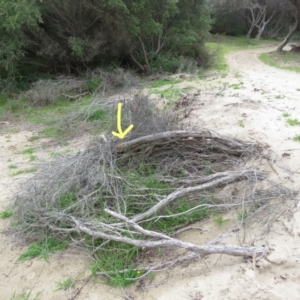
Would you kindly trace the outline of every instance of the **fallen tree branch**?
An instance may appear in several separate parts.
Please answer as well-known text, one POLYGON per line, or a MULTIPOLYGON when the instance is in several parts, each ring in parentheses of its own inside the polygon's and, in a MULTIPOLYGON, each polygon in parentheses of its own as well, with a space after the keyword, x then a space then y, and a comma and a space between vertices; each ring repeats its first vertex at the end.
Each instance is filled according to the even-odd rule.
POLYGON ((148 210, 143 213, 136 216, 131 221, 138 222, 153 215, 162 208, 166 206, 171 202, 179 198, 187 196, 188 194, 195 193, 208 189, 220 187, 233 182, 241 180, 252 179, 260 180, 264 179, 266 175, 265 172, 254 170, 244 170, 246 171, 232 172, 225 172, 219 176, 217 174, 210 176, 214 180, 196 186, 178 189, 172 193, 167 196, 155 205, 148 210))
POLYGON ((235 256, 248 256, 253 257, 254 254, 259 255, 264 255, 267 249, 264 247, 244 247, 233 245, 213 245, 209 244, 201 245, 195 244, 188 242, 184 242, 170 237, 160 233, 147 230, 144 229, 131 220, 130 220, 124 216, 108 210, 105 211, 123 220, 138 231, 148 236, 156 237, 162 240, 146 240, 130 238, 126 236, 118 236, 111 234, 107 234, 103 232, 93 230, 89 228, 82 222, 72 217, 72 221, 76 224, 76 228, 73 230, 79 233, 83 232, 95 238, 99 238, 128 244, 141 248, 175 247, 182 248, 196 253, 207 254, 223 254, 235 256))

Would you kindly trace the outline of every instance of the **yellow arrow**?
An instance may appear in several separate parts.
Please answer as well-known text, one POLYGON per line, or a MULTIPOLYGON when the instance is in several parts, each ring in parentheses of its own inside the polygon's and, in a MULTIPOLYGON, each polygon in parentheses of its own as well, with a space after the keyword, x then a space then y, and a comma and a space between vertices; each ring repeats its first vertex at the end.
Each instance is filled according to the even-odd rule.
POLYGON ((131 124, 123 133, 121 125, 121 119, 122 103, 118 103, 117 120, 117 125, 118 133, 113 131, 112 134, 117 137, 121 139, 122 139, 131 131, 134 126, 134 125, 131 124))

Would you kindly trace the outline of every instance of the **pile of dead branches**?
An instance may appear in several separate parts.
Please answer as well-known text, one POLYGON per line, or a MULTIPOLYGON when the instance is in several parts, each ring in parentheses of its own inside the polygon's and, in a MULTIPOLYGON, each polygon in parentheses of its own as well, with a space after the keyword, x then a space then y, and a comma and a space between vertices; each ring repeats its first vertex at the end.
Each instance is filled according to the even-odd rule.
MULTIPOLYGON (((266 251, 266 247, 257 247, 220 244, 221 238, 204 245, 184 242, 169 234, 190 223, 185 221, 180 223, 180 218, 192 215, 196 212, 202 212, 202 216, 208 216, 209 212, 224 211, 235 208, 252 211, 264 206, 274 199, 290 197, 290 191, 279 187, 268 181, 266 172, 245 165, 254 156, 259 156, 262 150, 260 144, 237 140, 206 129, 186 131, 179 127, 175 112, 160 112, 151 103, 146 96, 139 95, 124 104, 124 125, 131 123, 135 126, 132 132, 123 140, 118 140, 109 135, 103 135, 96 138, 81 153, 59 157, 47 164, 31 179, 25 185, 16 197, 15 206, 19 232, 24 236, 44 236, 45 234, 60 238, 72 240, 75 244, 83 246, 92 254, 103 251, 109 242, 125 243, 139 248, 151 248, 164 247, 181 248, 193 254, 183 254, 178 261, 195 258, 200 253, 204 255, 214 253, 244 256, 262 256, 266 251), (170 218, 177 219, 177 225, 167 230, 160 226, 161 222, 167 222, 170 218), (178 207, 185 207, 185 210, 178 211, 178 207)), ((144 269, 149 271, 170 265, 175 262, 165 261, 144 269)))

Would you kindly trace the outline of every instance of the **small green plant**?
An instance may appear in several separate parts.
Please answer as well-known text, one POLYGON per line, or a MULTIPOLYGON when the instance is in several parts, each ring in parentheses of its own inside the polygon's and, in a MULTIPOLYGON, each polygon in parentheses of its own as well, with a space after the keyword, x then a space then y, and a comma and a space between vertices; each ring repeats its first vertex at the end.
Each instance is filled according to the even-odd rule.
POLYGON ((241 221, 242 224, 244 224, 247 218, 250 214, 251 213, 247 210, 245 209, 243 210, 238 212, 238 220, 241 221))
POLYGON ((299 135, 295 135, 293 139, 295 141, 296 141, 300 142, 300 133, 299 135))
POLYGON ((289 117, 291 115, 287 112, 285 112, 284 114, 283 112, 283 117, 289 117))
POLYGON ((56 282, 57 288, 57 290, 66 290, 72 286, 75 280, 71 277, 69 277, 65 280, 64 280, 56 282))
POLYGON ((3 219, 10 218, 8 217, 12 216, 13 212, 11 208, 5 208, 4 210, 0 212, 0 218, 3 219))
POLYGON ((32 296, 32 291, 29 291, 24 293, 18 294, 17 294, 14 292, 13 296, 9 299, 12 300, 36 300, 40 299, 41 293, 42 295, 42 292, 38 292, 35 296, 33 294, 32 296))
POLYGON ((287 122, 292 126, 300 125, 300 121, 297 119, 288 119, 287 122))
POLYGON ((245 83, 241 82, 237 84, 233 84, 228 87, 231 87, 236 90, 239 89, 241 89, 243 84, 245 83))
POLYGON ((56 239, 52 238, 46 238, 42 240, 43 241, 33 243, 28 246, 28 250, 25 253, 21 254, 18 260, 21 261, 27 260, 36 257, 40 257, 48 261, 49 255, 51 253, 52 253, 66 249, 68 245, 67 241, 62 242, 56 239))
POLYGON ((37 158, 37 156, 33 154, 30 154, 29 157, 29 161, 35 161, 37 158))
POLYGON ((38 170, 35 168, 30 168, 26 169, 20 170, 11 174, 12 178, 13 177, 17 176, 21 174, 28 173, 36 172, 38 170))
POLYGON ((14 169, 18 168, 17 165, 13 164, 11 164, 9 165, 8 166, 9 169, 14 169))
POLYGON ((238 125, 243 128, 245 127, 244 120, 238 120, 238 125))
POLYGON ((220 227, 223 227, 226 223, 230 221, 230 219, 225 219, 224 220, 223 215, 219 214, 220 215, 215 216, 213 219, 216 224, 220 227))
POLYGON ((27 148, 25 149, 20 153, 25 154, 33 154, 35 152, 35 148, 27 148))
POLYGON ((277 95, 276 94, 275 99, 282 99, 286 97, 282 95, 281 95, 277 95))

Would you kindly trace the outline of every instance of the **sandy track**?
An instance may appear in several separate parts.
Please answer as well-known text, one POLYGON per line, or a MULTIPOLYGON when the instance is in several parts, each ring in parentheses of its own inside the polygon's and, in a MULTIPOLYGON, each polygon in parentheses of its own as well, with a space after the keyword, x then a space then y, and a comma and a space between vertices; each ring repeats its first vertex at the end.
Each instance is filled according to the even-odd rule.
MULTIPOLYGON (((274 167, 277 173, 265 166, 273 178, 296 190, 300 190, 300 144, 292 140, 293 136, 300 133, 300 127, 287 125, 285 120, 282 116, 283 112, 289 112, 293 118, 300 118, 300 78, 299 74, 272 68, 263 64, 258 60, 257 55, 270 49, 262 49, 235 52, 228 55, 227 59, 230 66, 230 73, 224 79, 217 75, 193 84, 203 92, 189 121, 191 125, 195 124, 243 139, 256 140, 269 144, 274 152, 274 167), (239 119, 243 121, 245 127, 239 126, 239 119), (224 86, 225 88, 221 95, 216 95, 224 86), (291 156, 282 157, 282 153, 287 153, 291 156), (234 84, 239 85, 238 89, 234 89, 234 84)), ((101 283, 99 278, 87 284, 76 299, 138 299, 182 300, 187 299, 197 300, 202 299, 276 299, 300 299, 300 212, 296 209, 291 219, 283 217, 275 222, 270 233, 257 243, 269 245, 273 250, 270 259, 271 263, 267 262, 260 268, 254 268, 251 262, 245 263, 242 258, 238 258, 215 255, 184 268, 177 267, 159 274, 151 281, 146 281, 143 285, 119 290, 107 286, 101 283)), ((0 286, 1 294, 0 299, 10 299, 14 292, 20 293, 30 289, 35 293, 42 291, 41 300, 71 299, 75 291, 83 285, 88 277, 89 260, 72 249, 52 256, 49 264, 40 259, 18 264, 17 259, 24 249, 11 242, 3 232, 1 236, 0 286), (70 276, 78 278, 76 285, 69 291, 55 291, 57 281, 65 279, 70 276)), ((4 129, 0 137, 0 162, 1 166, 0 189, 0 208, 6 207, 18 181, 9 176, 8 160, 26 166, 30 166, 24 155, 16 153, 27 147, 35 147, 39 149, 38 156, 47 157, 41 145, 42 141, 28 142, 28 138, 34 133, 21 131, 13 134, 4 129)), ((203 225, 207 231, 205 238, 198 232, 191 232, 183 236, 183 239, 198 242, 209 240, 221 232, 212 221, 203 225)), ((225 242, 238 243, 238 236, 232 234, 225 242)), ((248 242, 255 240, 256 232, 249 232, 248 242)), ((4 229, 8 222, 0 219, 0 228, 4 229)), ((228 226, 234 226, 234 220, 228 226)), ((78 147, 83 146, 78 142, 78 147)), ((230 218, 235 219, 234 214, 230 218)))

